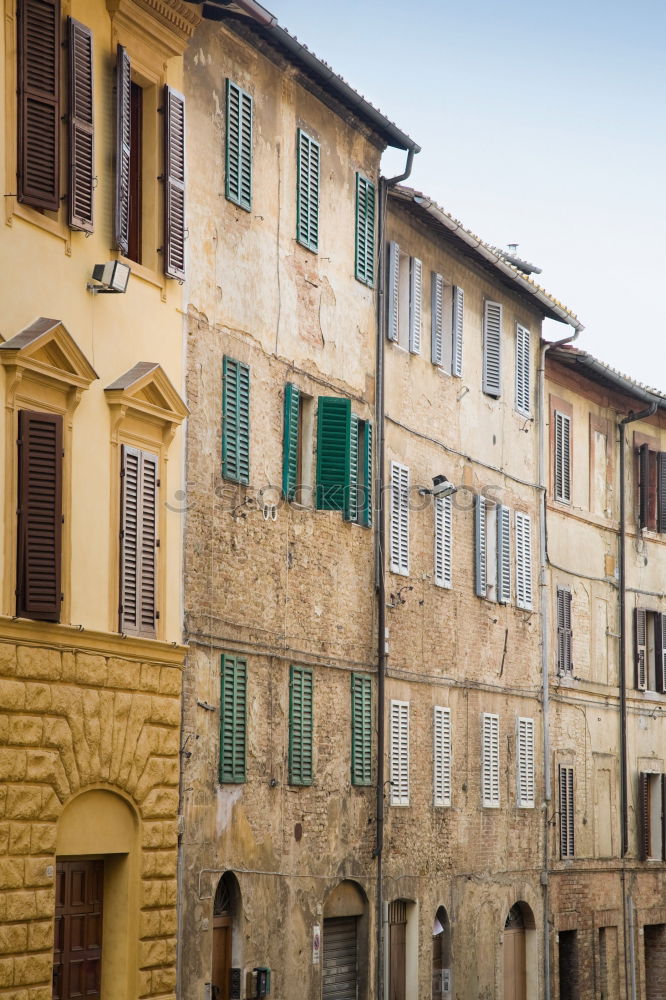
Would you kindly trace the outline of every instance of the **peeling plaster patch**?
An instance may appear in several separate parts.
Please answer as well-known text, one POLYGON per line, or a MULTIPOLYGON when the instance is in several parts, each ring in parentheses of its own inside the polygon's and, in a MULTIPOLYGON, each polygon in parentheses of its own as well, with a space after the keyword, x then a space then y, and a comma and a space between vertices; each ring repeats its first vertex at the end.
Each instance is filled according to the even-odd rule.
POLYGON ((226 788, 220 787, 217 792, 216 829, 216 836, 220 838, 230 823, 234 806, 241 796, 241 789, 237 788, 232 791, 226 788))

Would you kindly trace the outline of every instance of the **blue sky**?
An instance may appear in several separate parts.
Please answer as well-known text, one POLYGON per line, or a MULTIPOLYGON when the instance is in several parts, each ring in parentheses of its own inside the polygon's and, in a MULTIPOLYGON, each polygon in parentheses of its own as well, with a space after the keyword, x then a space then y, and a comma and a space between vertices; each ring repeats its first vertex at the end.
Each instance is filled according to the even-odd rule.
MULTIPOLYGON (((577 314, 586 327, 578 344, 632 377, 666 391, 666 112, 666 4, 652 0, 637 0, 631 5, 610 0, 543 0, 531 5, 516 5, 495 0, 469 0, 465 3, 331 0, 327 5, 306 0, 268 0, 266 4, 286 27, 422 146, 409 183, 423 190, 485 240, 500 246, 518 242, 520 255, 544 268, 539 281, 577 314)), ((401 170, 405 154, 388 153, 383 161, 385 175, 401 170)), ((565 331, 559 324, 546 323, 545 336, 555 338, 565 331)))

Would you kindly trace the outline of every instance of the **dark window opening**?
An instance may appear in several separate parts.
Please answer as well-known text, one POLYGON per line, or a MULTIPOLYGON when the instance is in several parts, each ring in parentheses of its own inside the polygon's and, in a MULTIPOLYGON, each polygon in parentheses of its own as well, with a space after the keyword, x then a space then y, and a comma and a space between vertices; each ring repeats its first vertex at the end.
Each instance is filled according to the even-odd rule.
POLYGON ((130 161, 129 196, 128 258, 138 263, 142 261, 142 164, 143 146, 142 139, 143 117, 143 88, 132 81, 130 93, 130 161))

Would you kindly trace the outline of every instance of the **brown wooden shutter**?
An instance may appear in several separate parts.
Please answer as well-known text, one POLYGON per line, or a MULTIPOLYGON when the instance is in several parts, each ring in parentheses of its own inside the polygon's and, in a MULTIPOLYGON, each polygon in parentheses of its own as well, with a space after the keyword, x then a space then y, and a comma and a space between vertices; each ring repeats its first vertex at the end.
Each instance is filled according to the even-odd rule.
POLYGON ((93 44, 93 35, 89 28, 70 17, 68 22, 69 38, 69 224, 72 229, 93 233, 94 141, 93 44))
POLYGON ((666 614, 658 613, 654 615, 655 623, 655 668, 656 690, 663 693, 666 693, 666 614))
POLYGON ((643 444, 638 450, 639 457, 638 461, 639 489, 639 526, 642 528, 647 528, 649 524, 649 449, 648 444, 643 444))
POLYGON ((115 245, 126 256, 129 249, 131 144, 131 63, 126 50, 122 45, 117 46, 116 85, 116 184, 114 226, 115 245))
POLYGON ((640 860, 645 861, 649 857, 650 837, 650 818, 649 814, 650 810, 649 797, 649 775, 644 772, 639 772, 639 848, 640 860))
POLYGON ((657 456, 657 530, 661 533, 666 533, 666 452, 660 452, 657 456))
POLYGON ((662 860, 666 861, 666 774, 661 774, 661 807, 662 811, 661 815, 662 823, 662 860))
POLYGON ((635 608, 635 653, 636 675, 636 687, 641 690, 645 690, 647 686, 647 614, 645 609, 639 608, 635 608))
POLYGON ((183 95, 165 85, 165 199, 164 272, 166 276, 182 280, 185 275, 185 103, 183 95))
POLYGON ((59 177, 60 155, 60 0, 18 0, 18 201, 35 207, 55 211, 59 209, 60 191, 59 177))
POLYGON ((157 456, 129 446, 122 446, 121 488, 121 530, 120 631, 151 638, 155 636, 156 613, 156 574, 158 463, 157 456))
POLYGON ((60 415, 19 410, 17 590, 17 616, 38 620, 59 621, 61 604, 63 419, 60 415))

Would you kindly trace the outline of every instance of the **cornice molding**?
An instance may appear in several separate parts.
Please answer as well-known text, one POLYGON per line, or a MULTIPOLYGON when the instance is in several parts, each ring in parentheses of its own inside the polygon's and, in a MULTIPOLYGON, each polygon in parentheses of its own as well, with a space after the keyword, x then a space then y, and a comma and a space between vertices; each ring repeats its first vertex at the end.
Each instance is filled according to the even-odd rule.
POLYGON ((106 0, 108 10, 115 28, 117 25, 133 32, 139 32, 144 39, 147 34, 149 42, 159 48, 166 57, 182 55, 201 19, 195 7, 180 0, 106 0))
POLYGON ((48 623, 24 619, 0 616, 0 644, 6 642, 57 649, 61 652, 77 651, 175 666, 182 666, 188 647, 177 643, 97 631, 64 624, 48 623))

